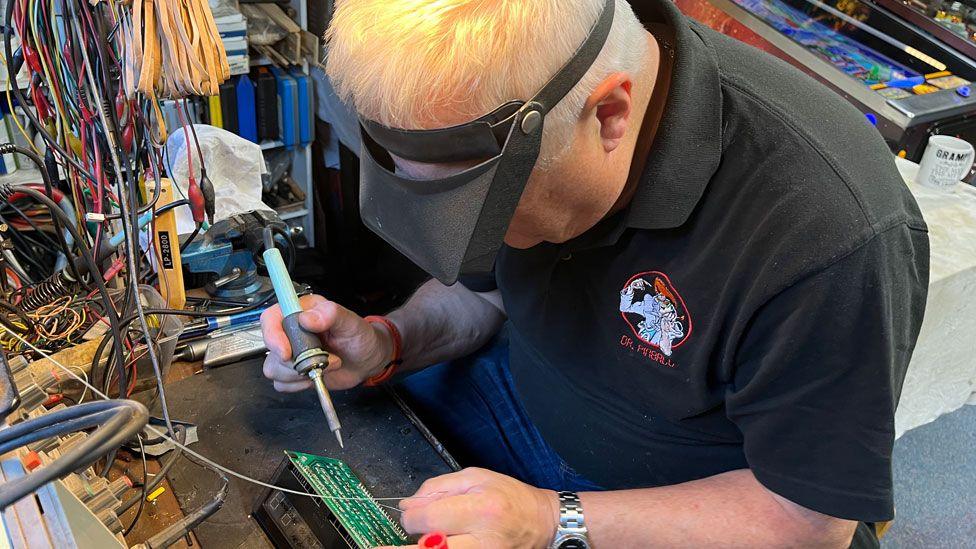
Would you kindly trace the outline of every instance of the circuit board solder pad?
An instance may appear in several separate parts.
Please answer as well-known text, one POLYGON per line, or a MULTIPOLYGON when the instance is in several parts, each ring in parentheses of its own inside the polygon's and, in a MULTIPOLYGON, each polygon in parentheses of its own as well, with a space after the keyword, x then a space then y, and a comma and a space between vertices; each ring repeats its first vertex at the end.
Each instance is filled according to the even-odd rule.
POLYGON ((305 478, 347 532, 352 541, 361 549, 367 549, 379 546, 398 546, 410 544, 407 535, 397 523, 383 510, 375 499, 368 492, 362 482, 345 463, 340 460, 298 452, 288 451, 287 456, 296 468, 305 478))

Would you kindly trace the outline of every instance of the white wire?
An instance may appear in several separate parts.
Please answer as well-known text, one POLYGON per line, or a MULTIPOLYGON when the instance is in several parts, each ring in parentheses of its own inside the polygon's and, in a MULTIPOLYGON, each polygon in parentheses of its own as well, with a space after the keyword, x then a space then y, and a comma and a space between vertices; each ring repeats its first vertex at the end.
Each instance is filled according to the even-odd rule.
POLYGON ((33 280, 28 275, 11 250, 7 249, 3 250, 3 254, 10 266, 21 280, 22 284, 25 285, 32 284, 33 280))
POLYGON ((78 369, 81 373, 84 380, 83 382, 85 386, 84 390, 82 394, 77 402, 79 404, 83 403, 89 389, 87 372, 79 367, 78 369))
MULTIPOLYGON (((66 368, 72 368, 80 372, 81 376, 84 378, 82 382, 84 386, 84 390, 77 402, 77 404, 81 404, 84 400, 86 396, 89 389, 87 372, 83 368, 79 366, 67 366, 66 368)), ((54 374, 53 370, 51 374, 54 374)))
MULTIPOLYGON (((380 501, 397 501, 413 497, 433 497, 431 496, 412 496, 372 498, 323 496, 318 494, 293 490, 268 483, 255 479, 226 467, 200 454, 161 431, 148 424, 145 429, 182 449, 186 453, 216 469, 247 482, 271 489, 295 495, 324 499, 348 501, 375 501, 381 506, 400 511, 394 507, 380 503, 380 501)), ((82 383, 96 395, 106 400, 110 400, 109 397, 70 370, 70 368, 61 364, 49 354, 38 348, 18 334, 11 331, 5 326, 0 323, 0 328, 24 343, 33 350, 60 368, 73 378, 82 383)))

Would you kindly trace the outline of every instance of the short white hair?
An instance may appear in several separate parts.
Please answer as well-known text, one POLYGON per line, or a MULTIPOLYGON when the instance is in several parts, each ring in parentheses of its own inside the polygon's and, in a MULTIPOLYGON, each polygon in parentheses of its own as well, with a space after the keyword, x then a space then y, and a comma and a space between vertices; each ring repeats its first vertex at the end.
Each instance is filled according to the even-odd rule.
MULTIPOLYGON (((478 118, 511 100, 530 100, 569 59, 587 37, 605 6, 605 0, 340 0, 326 36, 328 47, 326 70, 341 99, 350 104, 363 116, 391 127, 410 129, 439 128, 478 118)), ((549 164, 568 147, 588 97, 607 76, 616 72, 640 73, 645 67, 647 52, 646 32, 626 0, 616 0, 614 26, 600 56, 577 86, 548 116, 540 166, 549 164)))

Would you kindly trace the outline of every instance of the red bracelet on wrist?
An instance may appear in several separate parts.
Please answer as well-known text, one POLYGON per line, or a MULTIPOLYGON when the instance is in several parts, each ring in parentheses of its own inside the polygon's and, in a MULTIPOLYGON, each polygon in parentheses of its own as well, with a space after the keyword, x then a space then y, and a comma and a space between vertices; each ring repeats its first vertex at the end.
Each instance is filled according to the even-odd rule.
POLYGON ((393 346, 392 359, 380 373, 369 378, 364 382, 364 386, 371 387, 379 385, 387 381, 395 374, 402 362, 402 340, 400 332, 394 323, 384 316, 368 316, 364 319, 371 324, 383 324, 389 331, 392 338, 393 346))

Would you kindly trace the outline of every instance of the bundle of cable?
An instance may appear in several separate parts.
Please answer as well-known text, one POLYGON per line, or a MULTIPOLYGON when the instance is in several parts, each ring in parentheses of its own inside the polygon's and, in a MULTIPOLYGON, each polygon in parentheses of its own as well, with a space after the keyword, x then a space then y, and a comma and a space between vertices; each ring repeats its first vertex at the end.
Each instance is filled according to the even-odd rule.
POLYGON ((126 91, 131 98, 137 90, 151 97, 180 98, 192 95, 212 96, 218 94, 219 85, 229 78, 230 71, 225 50, 207 0, 132 0, 132 21, 123 21, 123 30, 126 42, 125 77, 126 91))

